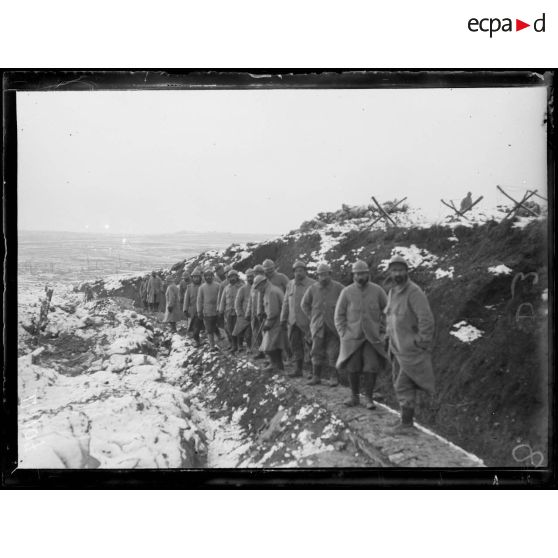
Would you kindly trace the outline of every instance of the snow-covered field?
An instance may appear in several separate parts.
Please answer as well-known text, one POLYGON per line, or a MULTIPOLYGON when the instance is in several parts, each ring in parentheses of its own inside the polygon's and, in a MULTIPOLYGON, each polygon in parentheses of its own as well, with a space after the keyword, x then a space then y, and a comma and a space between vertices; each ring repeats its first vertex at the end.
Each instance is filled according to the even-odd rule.
POLYGON ((151 355, 156 334, 140 315, 131 310, 123 309, 108 299, 84 303, 79 295, 55 286, 52 311, 39 350, 34 349, 32 336, 22 327, 38 309, 37 293, 25 289, 19 296, 20 321, 19 344, 18 379, 19 465, 23 468, 94 468, 175 467, 194 466, 190 453, 190 447, 202 451, 203 441, 189 414, 189 407, 180 389, 162 381, 161 363, 151 355))

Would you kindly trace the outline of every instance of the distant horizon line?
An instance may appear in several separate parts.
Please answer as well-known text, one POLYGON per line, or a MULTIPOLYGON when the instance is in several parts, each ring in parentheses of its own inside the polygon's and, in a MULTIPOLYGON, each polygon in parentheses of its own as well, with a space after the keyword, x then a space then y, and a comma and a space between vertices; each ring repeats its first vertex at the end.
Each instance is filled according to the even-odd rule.
POLYGON ((182 230, 171 232, 152 233, 146 232, 135 232, 127 233, 116 231, 106 231, 101 230, 95 231, 54 230, 44 229, 18 229, 18 233, 55 233, 78 234, 96 234, 120 236, 158 236, 184 234, 206 234, 239 235, 247 236, 252 235, 278 236, 284 233, 243 232, 236 232, 216 230, 206 230, 202 231, 190 230, 182 230))

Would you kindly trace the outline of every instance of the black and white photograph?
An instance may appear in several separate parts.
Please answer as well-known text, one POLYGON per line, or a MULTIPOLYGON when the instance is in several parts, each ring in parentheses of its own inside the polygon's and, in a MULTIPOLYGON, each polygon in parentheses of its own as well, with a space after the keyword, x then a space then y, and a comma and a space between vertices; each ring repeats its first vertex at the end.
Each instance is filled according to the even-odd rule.
POLYGON ((542 470, 552 467, 552 262, 553 160, 549 147, 554 73, 511 72, 395 72, 330 74, 201 73, 170 77, 166 85, 145 73, 111 72, 111 83, 101 71, 10 75, 7 82, 15 91, 11 117, 17 192, 11 189, 18 254, 7 254, 15 276, 10 289, 17 298, 17 367, 7 370, 17 388, 17 470, 298 470, 387 470, 512 468, 542 470))

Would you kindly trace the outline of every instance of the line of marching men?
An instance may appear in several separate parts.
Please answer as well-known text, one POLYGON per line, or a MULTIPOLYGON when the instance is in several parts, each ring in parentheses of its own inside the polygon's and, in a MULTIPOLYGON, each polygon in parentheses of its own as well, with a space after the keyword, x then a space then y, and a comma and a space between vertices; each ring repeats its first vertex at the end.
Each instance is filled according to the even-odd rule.
MULTIPOLYGON (((381 286, 370 281, 369 265, 359 259, 352 266, 353 283, 346 287, 334 279, 329 264, 323 263, 317 267, 317 282, 308 276, 306 263, 298 260, 293 264, 293 280, 277 270, 274 262, 268 259, 245 272, 246 282, 241 280, 236 270, 219 265, 215 268, 195 269, 189 275, 186 271, 178 285, 172 278, 165 294, 165 320, 175 331, 178 320, 187 319, 189 332, 199 347, 200 332, 205 329, 211 350, 215 350, 217 338, 221 338, 220 326, 226 331, 232 353, 241 350, 246 342, 247 349, 257 352, 255 358, 268 358, 268 363, 262 371, 272 373, 284 371, 284 356, 290 356, 295 365, 291 377, 301 377, 306 354, 311 356, 312 370, 309 385, 320 384, 327 376, 331 387, 339 385, 338 371, 343 370, 347 375, 352 394, 344 403, 348 406, 359 406, 362 382, 366 409, 376 409, 373 397, 378 374, 392 368, 395 389, 401 408, 401 423, 394 430, 408 432, 413 426, 414 411, 418 390, 434 393, 434 377, 431 359, 431 348, 434 332, 434 321, 429 303, 423 291, 409 279, 407 262, 401 256, 394 256, 390 261, 388 269, 393 286, 387 295, 381 286)), ((162 290, 162 281, 153 273, 143 288, 143 298, 153 309, 162 290)))

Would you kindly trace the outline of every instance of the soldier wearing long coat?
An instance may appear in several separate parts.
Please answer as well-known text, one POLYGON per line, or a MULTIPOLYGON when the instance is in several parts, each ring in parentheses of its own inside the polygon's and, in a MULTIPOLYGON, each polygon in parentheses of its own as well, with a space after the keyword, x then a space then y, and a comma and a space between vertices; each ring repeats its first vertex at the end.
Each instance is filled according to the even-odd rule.
POLYGON ((190 274, 186 271, 184 271, 181 279, 178 285, 180 294, 180 312, 182 313, 181 320, 185 319, 183 312, 184 301, 186 290, 191 281, 190 274))
POLYGON ((248 350, 250 349, 252 332, 251 327, 250 316, 246 316, 251 295, 251 291, 254 279, 254 272, 251 268, 245 271, 246 281, 248 281, 239 288, 235 301, 235 309, 237 318, 233 334, 238 337, 238 343, 240 350, 242 346, 245 339, 248 350))
MULTIPOLYGON (((259 313, 261 295, 258 289, 257 290, 253 284, 250 290, 250 296, 245 314, 246 319, 250 321, 252 333, 252 339, 251 350, 253 350, 260 347, 263 337, 261 317, 259 313)), ((254 267, 254 281, 259 276, 264 276, 264 270, 262 265, 258 264, 254 267)), ((261 351, 257 349, 256 359, 265 359, 265 354, 261 351)), ((262 307, 262 316, 263 314, 263 305, 262 307)))
POLYGON ((284 295, 280 288, 272 284, 263 276, 258 276, 254 281, 254 287, 259 290, 262 295, 265 315, 265 320, 263 324, 263 339, 260 350, 266 353, 271 363, 263 370, 266 372, 275 372, 279 370, 284 370, 282 352, 286 347, 284 331, 280 323, 280 316, 284 295))
POLYGON ((310 335, 309 320, 308 316, 304 313, 301 307, 301 302, 304 295, 308 289, 315 281, 307 276, 306 264, 298 259, 293 266, 295 277, 288 282, 282 307, 281 316, 281 326, 288 329, 288 339, 293 358, 295 362, 295 371, 289 376, 296 377, 303 376, 303 366, 305 353, 308 353, 311 341, 310 335))
POLYGON ((388 350, 393 366, 395 391, 401 408, 401 424, 394 430, 407 433, 413 426, 414 410, 418 391, 422 390, 432 395, 435 389, 435 379, 432 364, 431 355, 435 326, 433 315, 427 298, 422 289, 408 278, 408 265, 405 259, 400 256, 394 256, 390 261, 389 268, 390 274, 395 284, 389 293, 386 310, 388 350))
POLYGON ((156 275, 155 271, 153 271, 148 281, 147 288, 147 301, 152 311, 157 311, 160 301, 161 296, 162 282, 160 278, 156 275))
POLYGON ((331 267, 327 264, 320 264, 317 269, 318 282, 314 283, 306 292, 301 302, 301 307, 310 320, 310 330, 312 338, 312 345, 311 354, 313 369, 313 376, 310 384, 321 384, 321 377, 324 369, 329 365, 330 371, 330 386, 335 387, 339 384, 336 366, 340 345, 339 336, 335 326, 334 317, 335 308, 340 295, 344 287, 341 283, 333 280, 331 276, 331 267))
POLYGON ((340 337, 340 351, 336 368, 347 371, 351 390, 351 397, 344 402, 348 406, 359 405, 360 383, 360 376, 364 374, 366 381, 365 392, 367 409, 374 409, 373 393, 378 374, 385 369, 388 362, 384 347, 385 329, 385 316, 383 312, 387 302, 387 296, 382 287, 369 281, 369 270, 366 263, 359 260, 352 267, 354 282, 343 289, 337 302, 334 317, 335 325, 340 337))
POLYGON ((235 353, 238 349, 238 338, 234 333, 237 317, 235 302, 237 294, 243 283, 239 280, 239 276, 236 270, 231 269, 228 273, 227 284, 223 290, 219 302, 219 314, 224 317, 224 326, 231 343, 231 351, 235 353))
POLYGON ((180 320, 182 315, 180 304, 180 291, 174 280, 172 278, 165 294, 166 304, 164 320, 165 323, 170 323, 172 331, 176 331, 176 322, 180 320))
POLYGON ((208 337, 209 344, 211 349, 215 349, 215 336, 218 328, 217 323, 218 310, 217 305, 219 284, 214 282, 214 274, 213 269, 209 268, 204 271, 205 282, 200 287, 198 291, 197 302, 197 310, 198 314, 203 320, 208 337))
POLYGON ((184 298, 183 311, 185 318, 189 320, 188 326, 188 330, 192 335, 197 347, 200 343, 200 333, 204 327, 203 322, 197 311, 197 298, 202 278, 201 273, 201 269, 198 267, 193 270, 191 276, 192 282, 187 287, 184 298))

